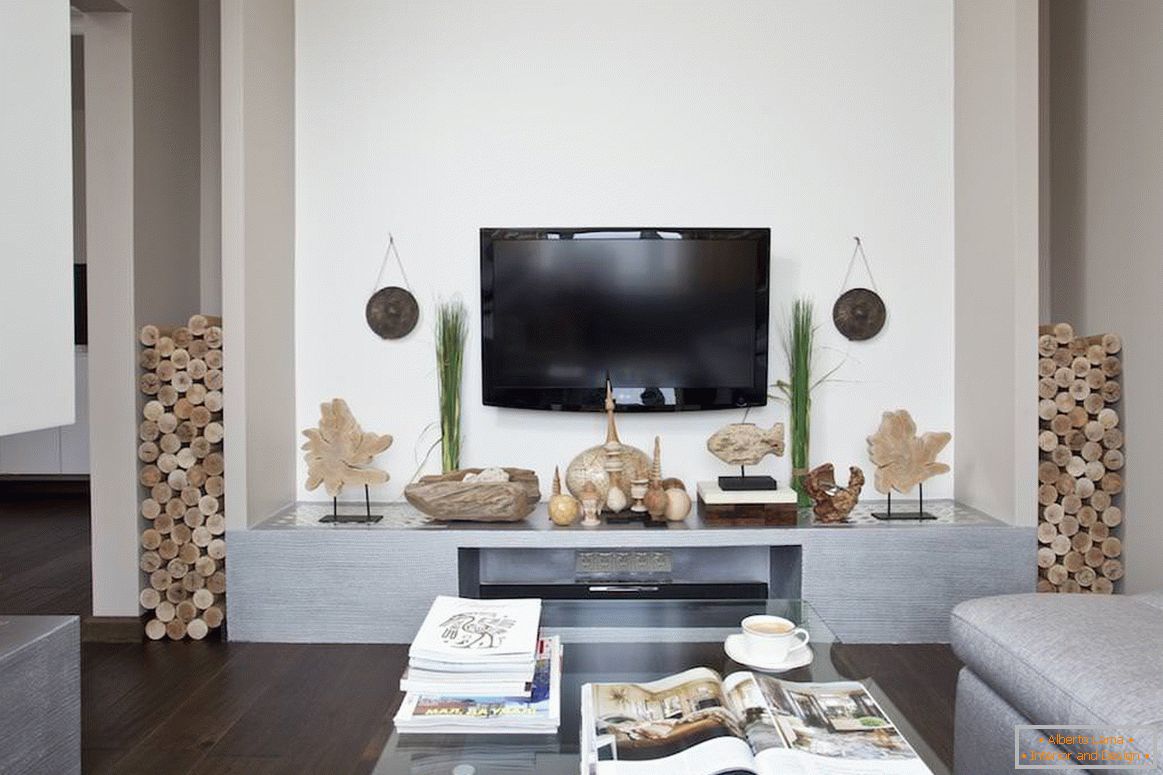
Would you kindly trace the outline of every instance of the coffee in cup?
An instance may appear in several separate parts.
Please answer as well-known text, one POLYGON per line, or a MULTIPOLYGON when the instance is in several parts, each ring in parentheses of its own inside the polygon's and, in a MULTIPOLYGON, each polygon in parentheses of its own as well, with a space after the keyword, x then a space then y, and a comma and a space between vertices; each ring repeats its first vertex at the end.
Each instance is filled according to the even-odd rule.
POLYGON ((764 660, 781 662, 785 660, 791 650, 807 644, 810 639, 809 633, 790 620, 777 616, 764 614, 746 617, 741 624, 748 653, 753 656, 764 660))

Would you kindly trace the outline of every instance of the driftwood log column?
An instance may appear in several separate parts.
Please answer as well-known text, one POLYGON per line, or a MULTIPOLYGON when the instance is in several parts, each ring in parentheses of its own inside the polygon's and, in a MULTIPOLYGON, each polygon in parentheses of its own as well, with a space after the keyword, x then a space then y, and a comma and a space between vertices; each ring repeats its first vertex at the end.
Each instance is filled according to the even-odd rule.
POLYGON ((223 625, 225 618, 225 570, 222 396, 222 332, 220 319, 196 314, 184 326, 166 327, 147 325, 140 330, 139 389, 145 395, 138 432, 139 482, 142 494, 139 512, 142 520, 140 565, 143 581, 139 602, 148 613, 144 634, 151 639, 203 639, 223 625))
POLYGON ((1115 333, 1078 338, 1068 323, 1040 327, 1038 344, 1039 404, 1040 431, 1037 442, 1040 452, 1038 472, 1040 514, 1037 535, 1038 591, 1112 593, 1123 574, 1121 531, 1124 454, 1120 410, 1121 339, 1115 333))

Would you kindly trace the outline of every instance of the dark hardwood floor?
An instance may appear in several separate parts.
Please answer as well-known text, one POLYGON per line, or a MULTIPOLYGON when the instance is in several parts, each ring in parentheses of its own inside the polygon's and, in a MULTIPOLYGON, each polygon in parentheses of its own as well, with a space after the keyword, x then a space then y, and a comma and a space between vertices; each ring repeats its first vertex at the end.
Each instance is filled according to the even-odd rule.
POLYGON ((854 679, 871 678, 909 720, 918 733, 948 767, 952 769, 954 706, 957 677, 962 665, 948 644, 839 644, 833 650, 833 659, 840 673, 854 679))
MULTIPOLYGON (((391 718, 400 699, 395 688, 406 659, 405 645, 315 645, 209 642, 85 643, 82 647, 83 760, 85 773, 199 773, 370 773, 391 730, 391 718)), ((91 611, 88 504, 83 497, 0 499, 0 613, 71 613, 86 615, 91 611)), ((959 663, 947 645, 845 645, 832 652, 838 670, 852 678, 872 678, 913 723, 919 733, 944 761, 951 764, 954 690, 959 663)))
POLYGON ((0 498, 0 614, 66 614, 89 615, 92 610, 90 562, 90 530, 88 494, 53 496, 19 493, 0 498))
POLYGON ((162 642, 137 644, 84 644, 82 670, 84 772, 89 773, 368 773, 377 760, 398 701, 396 683, 407 659, 405 645, 308 645, 205 642, 162 642))

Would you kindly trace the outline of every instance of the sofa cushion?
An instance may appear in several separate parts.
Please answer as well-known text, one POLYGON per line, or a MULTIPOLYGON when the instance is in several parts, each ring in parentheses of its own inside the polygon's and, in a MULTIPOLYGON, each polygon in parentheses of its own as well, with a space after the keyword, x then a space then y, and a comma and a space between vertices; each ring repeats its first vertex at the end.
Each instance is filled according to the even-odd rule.
POLYGON ((959 604, 952 613, 951 634, 954 651, 977 675, 1034 724, 1163 725, 1163 610, 1135 597, 1075 594, 1020 594, 978 599, 959 604))
POLYGON ((1163 590, 1159 590, 1151 592, 1138 594, 1132 597, 1136 600, 1152 606, 1163 611, 1163 590))

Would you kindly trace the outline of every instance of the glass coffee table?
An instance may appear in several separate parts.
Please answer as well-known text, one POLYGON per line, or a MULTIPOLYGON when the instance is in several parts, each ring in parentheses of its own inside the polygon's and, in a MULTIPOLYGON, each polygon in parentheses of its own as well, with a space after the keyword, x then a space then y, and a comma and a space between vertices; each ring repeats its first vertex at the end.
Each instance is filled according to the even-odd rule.
MULTIPOLYGON (((545 634, 560 636, 564 645, 562 685, 561 724, 557 735, 464 735, 391 733, 374 771, 374 775, 467 775, 578 774, 580 765, 579 741, 581 685, 588 683, 652 681, 697 666, 709 667, 723 675, 748 668, 731 660, 723 650, 726 637, 739 631, 739 622, 746 616, 764 612, 793 620, 809 631, 812 663, 777 675, 790 681, 817 682, 854 680, 840 672, 832 660, 839 640, 809 604, 801 600, 547 600, 543 602, 542 627, 545 634)), ((947 775, 950 771, 874 681, 861 680, 934 775, 947 775)))

